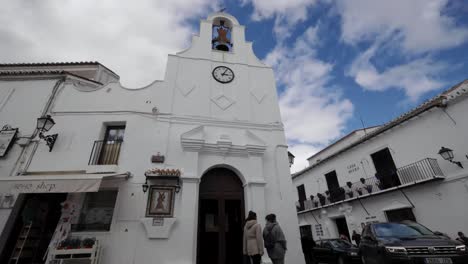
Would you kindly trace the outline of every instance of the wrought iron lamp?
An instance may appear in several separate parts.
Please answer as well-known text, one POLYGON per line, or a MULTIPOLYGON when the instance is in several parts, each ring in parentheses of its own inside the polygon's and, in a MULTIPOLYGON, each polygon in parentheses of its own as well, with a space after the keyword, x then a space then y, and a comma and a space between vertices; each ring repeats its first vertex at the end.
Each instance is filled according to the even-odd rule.
POLYGON ((143 183, 142 187, 143 193, 146 193, 149 187, 149 186, 146 178, 144 185, 143 183))
POLYGON ((446 160, 457 165, 461 168, 463 168, 462 163, 459 161, 453 161, 454 156, 453 154, 453 150, 442 146, 438 153, 438 154, 442 156, 444 160, 446 160))
POLYGON ((39 138, 43 139, 46 143, 46 144, 49 148, 49 152, 51 152, 58 136, 58 134, 46 135, 43 134, 43 132, 47 132, 48 131, 55 125, 55 121, 52 119, 50 115, 46 115, 37 119, 37 123, 36 127, 39 131, 39 138))
POLYGON ((291 167, 294 163, 295 156, 290 152, 288 151, 289 166, 291 167))

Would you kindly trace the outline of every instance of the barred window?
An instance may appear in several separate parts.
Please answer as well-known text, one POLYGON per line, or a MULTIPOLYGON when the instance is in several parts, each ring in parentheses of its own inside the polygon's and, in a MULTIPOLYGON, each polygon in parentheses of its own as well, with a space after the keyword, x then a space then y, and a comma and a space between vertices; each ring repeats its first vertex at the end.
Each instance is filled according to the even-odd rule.
POLYGON ((77 224, 72 224, 72 231, 109 231, 111 226, 112 218, 115 206, 117 194, 117 190, 107 190, 93 193, 87 193, 82 206, 79 219, 77 224))

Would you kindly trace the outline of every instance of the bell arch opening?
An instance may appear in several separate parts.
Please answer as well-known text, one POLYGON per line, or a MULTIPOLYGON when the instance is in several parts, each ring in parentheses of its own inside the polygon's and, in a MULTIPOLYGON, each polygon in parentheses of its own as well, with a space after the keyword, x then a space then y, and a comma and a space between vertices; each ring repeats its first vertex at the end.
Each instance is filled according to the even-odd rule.
POLYGON ((213 19, 212 30, 212 49, 215 50, 227 52, 231 52, 233 47, 232 38, 232 33, 233 23, 229 19, 222 17, 217 17, 213 19))
POLYGON ((244 188, 241 180, 235 172, 227 168, 212 168, 203 174, 199 187, 198 233, 197 246, 197 264, 235 264, 242 263, 242 241, 244 218, 244 188))

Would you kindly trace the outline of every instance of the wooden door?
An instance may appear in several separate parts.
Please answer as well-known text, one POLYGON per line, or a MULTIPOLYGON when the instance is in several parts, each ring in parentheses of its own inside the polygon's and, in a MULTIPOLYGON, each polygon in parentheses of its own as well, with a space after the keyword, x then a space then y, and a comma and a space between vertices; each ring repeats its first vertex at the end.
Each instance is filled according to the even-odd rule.
POLYGON ((200 184, 199 197, 199 215, 198 228, 197 263, 202 264, 235 264, 242 263, 242 239, 244 216, 244 211, 243 188, 241 182, 235 173, 230 170, 221 168, 217 168, 209 171, 203 176, 200 184))

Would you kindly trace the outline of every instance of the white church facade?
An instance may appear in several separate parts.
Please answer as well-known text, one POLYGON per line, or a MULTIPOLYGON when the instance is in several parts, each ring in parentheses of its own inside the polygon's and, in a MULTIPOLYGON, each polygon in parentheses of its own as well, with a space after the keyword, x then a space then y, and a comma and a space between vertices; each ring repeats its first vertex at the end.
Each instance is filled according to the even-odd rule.
POLYGON ((466 138, 468 131, 468 120, 465 115, 468 111, 468 81, 467 79, 384 125, 356 130, 309 158, 309 167, 292 175, 296 190, 297 208, 301 233, 312 233, 314 239, 329 238, 336 238, 343 234, 350 238, 354 229, 359 235, 365 223, 409 220, 416 221, 431 229, 456 238, 459 231, 468 232, 468 211, 466 205, 468 198, 468 142, 466 138))
POLYGON ((273 70, 261 62, 252 51, 252 43, 245 41, 244 29, 234 17, 225 13, 215 13, 200 22, 200 34, 193 37, 191 47, 174 55, 169 55, 164 79, 139 89, 128 89, 119 84, 119 76, 98 62, 0 65, 0 169, 0 263, 18 263, 22 260, 34 259, 38 263, 74 263, 71 258, 83 258, 92 263, 98 258, 101 264, 160 263, 238 264, 242 262, 242 230, 246 212, 255 211, 263 227, 266 214, 275 213, 288 241, 286 263, 303 264, 295 202, 296 198, 290 175, 287 146, 280 114, 273 70))

